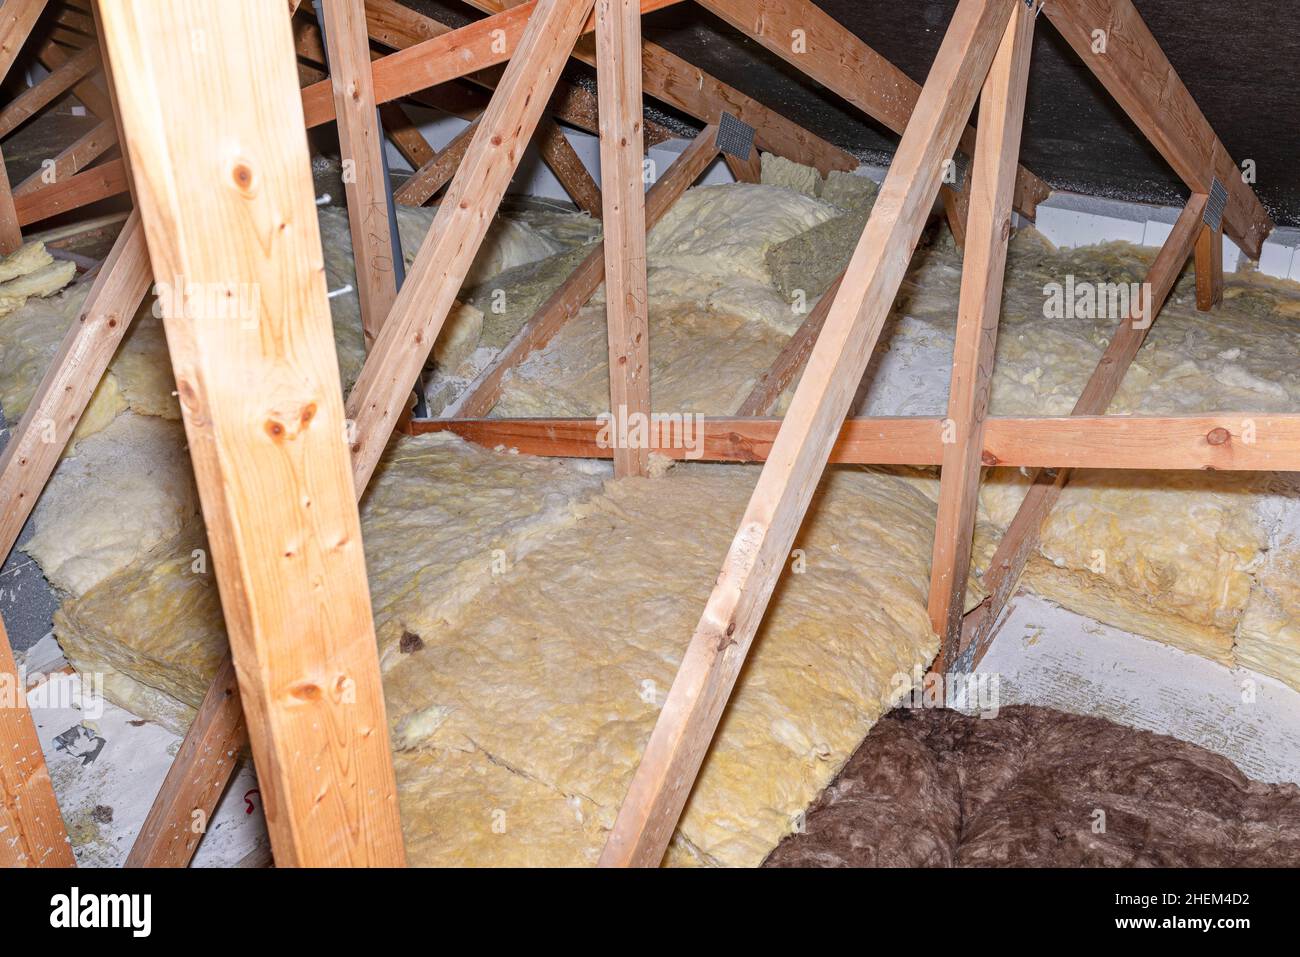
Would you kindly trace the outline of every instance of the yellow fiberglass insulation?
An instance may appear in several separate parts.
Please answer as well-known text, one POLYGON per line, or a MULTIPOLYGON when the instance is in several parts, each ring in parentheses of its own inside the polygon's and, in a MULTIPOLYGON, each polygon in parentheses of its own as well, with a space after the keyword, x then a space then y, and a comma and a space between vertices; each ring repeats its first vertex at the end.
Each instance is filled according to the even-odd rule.
MULTIPOLYGON (((754 468, 685 464, 658 478, 602 483, 597 467, 482 450, 446 434, 401 439, 390 451, 363 508, 363 531, 406 828, 413 862, 425 864, 594 863, 756 477, 754 468)), ((799 569, 779 590, 673 846, 674 862, 755 865, 782 836, 937 648, 924 615, 931 513, 927 499, 898 479, 857 469, 833 470, 800 538, 799 569)), ((79 667, 109 672, 105 688, 121 701, 164 720, 184 718, 159 709, 159 696, 196 706, 225 648, 214 581, 193 559, 205 546, 195 527, 64 605, 56 620, 60 642, 79 667)))
MULTIPOLYGON (((363 529, 409 852, 415 863, 588 863, 596 857, 757 476, 756 467, 683 464, 656 478, 604 481, 608 466, 543 460, 478 449, 445 435, 395 440, 362 505, 363 529)), ((797 543, 799 562, 784 575, 668 856, 671 863, 757 864, 936 649, 924 612, 937 483, 933 470, 831 469, 797 543)), ((1254 668, 1300 687, 1300 492, 1290 476, 1238 474, 1078 472, 1050 520, 1025 583, 1076 611, 1225 662, 1254 668)), ((859 216, 871 197, 845 176, 821 183, 770 161, 763 169, 791 186, 743 185, 689 189, 648 238, 653 405, 658 411, 732 414, 814 303, 789 303, 772 278, 773 250, 812 235, 837 237, 836 217, 859 216)), ((87 516, 75 493, 112 466, 108 444, 83 442, 59 468, 48 493, 69 506, 38 515, 37 532, 54 541, 76 523, 99 522, 98 539, 123 545, 102 565, 49 551, 47 574, 67 564, 70 596, 56 620, 58 640, 77 667, 108 672, 107 692, 129 707, 178 725, 198 702, 226 644, 201 528, 184 497, 153 505, 149 522, 118 508, 87 516)), ((1110 411, 1294 411, 1300 398, 1300 286, 1230 275, 1221 311, 1196 313, 1187 279, 1177 287, 1110 411)), ((1047 318, 1044 287, 1052 281, 1139 281, 1154 252, 1120 244, 1060 252, 1026 229, 1011 244, 993 393, 993 414, 1069 412, 1116 321, 1047 318)), ((944 415, 961 261, 946 234, 915 257, 856 403, 860 414, 944 415)), ((588 218, 548 216, 497 229, 507 246, 475 279, 482 320, 459 328, 447 354, 479 368, 527 317, 527 310, 493 311, 495 293, 535 300, 548 263, 573 265, 596 229, 588 218)), ((513 372, 493 415, 592 415, 607 409, 606 332, 601 292, 550 342, 513 372)), ((131 416, 167 414, 170 377, 143 368, 167 360, 146 321, 129 336, 112 369, 131 416)), ((974 568, 983 569, 1028 480, 1017 472, 994 470, 982 489, 974 568)), ((331 299, 345 387, 362 361, 355 292, 331 299)), ((352 283, 345 219, 337 210, 321 211, 330 289, 352 283)), ((428 229, 428 210, 403 212, 403 234, 428 229)), ((135 479, 158 488, 170 471, 135 470, 135 479)), ((131 443, 147 432, 136 423, 119 427, 131 443)), ((849 247, 824 252, 847 260, 849 247)))

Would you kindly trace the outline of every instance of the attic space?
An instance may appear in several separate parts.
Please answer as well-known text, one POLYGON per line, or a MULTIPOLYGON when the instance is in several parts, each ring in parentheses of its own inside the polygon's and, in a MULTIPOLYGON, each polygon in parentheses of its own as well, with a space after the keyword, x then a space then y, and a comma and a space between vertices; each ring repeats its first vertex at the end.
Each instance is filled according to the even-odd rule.
MULTIPOLYGON (((1240 5, 1164 0, 189 0, 3 0, 0 16, 0 693, 0 863, 10 867, 153 868, 392 868, 892 868, 898 882, 926 868, 1279 868, 1300 866, 1300 187, 1295 11, 1279 0, 1240 5)), ((1077 912, 1106 920, 1134 915, 1114 896, 1077 912)))

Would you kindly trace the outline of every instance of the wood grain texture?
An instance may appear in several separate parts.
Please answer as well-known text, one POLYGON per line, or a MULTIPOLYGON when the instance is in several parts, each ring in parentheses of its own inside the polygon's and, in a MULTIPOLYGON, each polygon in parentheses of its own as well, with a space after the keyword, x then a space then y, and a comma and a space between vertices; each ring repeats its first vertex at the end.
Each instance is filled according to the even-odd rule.
POLYGON ((600 189, 560 127, 555 121, 548 118, 543 120, 536 136, 537 147, 542 159, 559 181, 572 200, 580 209, 597 218, 602 216, 603 202, 600 189))
POLYGON ((657 866, 670 839, 838 433, 940 187, 944 161, 952 156, 1010 15, 1012 0, 963 0, 957 8, 817 343, 677 674, 600 859, 604 866, 657 866))
POLYGON ((200 733, 186 734, 125 862, 125 867, 186 867, 201 841, 248 740, 239 697, 237 677, 232 659, 228 655, 222 663, 198 710, 193 725, 200 733))
POLYGON ((140 218, 133 212, 123 227, 91 287, 76 320, 70 326, 0 458, 0 563, 7 557, 68 442, 145 295, 153 276, 140 218))
POLYGON ((1251 258, 1258 260, 1264 240, 1273 227, 1271 219, 1233 161, 1130 0, 1055 0, 1044 5, 1043 12, 1091 71, 1095 74, 1128 116, 1194 193, 1208 193, 1216 176, 1228 190, 1228 200, 1223 218, 1227 235, 1251 258), (1105 41, 1104 51, 1095 50, 1094 31, 1102 31, 1105 41))
MULTIPOLYGON (((1207 415, 1169 416, 1106 416, 992 417, 985 422, 983 454, 984 464, 1010 467, 1196 470, 1215 471, 1295 470, 1300 464, 1300 414, 1226 412, 1207 415)), ((502 447, 530 455, 610 459, 613 451, 597 440, 604 423, 594 418, 481 418, 418 420, 411 425, 414 434, 448 431, 488 448, 502 447)), ((943 462, 943 419, 937 417, 858 417, 846 419, 837 433, 828 461, 836 464, 933 466, 943 462)), ((671 458, 723 462, 763 462, 769 458, 783 419, 773 417, 707 417, 702 424, 701 445, 690 451, 681 444, 653 444, 653 450, 671 458)))
MULTIPOLYGON (((723 111, 729 112, 755 128, 756 142, 762 149, 817 168, 824 175, 833 169, 855 170, 860 162, 851 155, 657 44, 642 41, 643 86, 646 93, 706 124, 717 124, 723 111)), ((522 9, 510 0, 466 0, 471 6, 491 14, 522 9)), ((573 52, 575 58, 594 66, 597 61, 595 42, 585 37, 576 44, 573 52)), ((642 12, 650 12, 643 1, 642 12)))
MULTIPOLYGON (((497 402, 507 376, 533 352, 545 346, 591 297, 604 279, 605 259, 602 244, 597 245, 459 396, 444 410, 442 418, 471 418, 485 416, 497 402)), ((648 191, 645 202, 646 229, 652 228, 678 198, 717 157, 716 127, 709 126, 699 133, 690 145, 648 191)))
MULTIPOLYGON (((601 125, 600 145, 603 197, 604 250, 610 408, 619 421, 636 421, 650 415, 650 357, 646 247, 645 196, 643 168, 640 13, 633 0, 596 0, 597 83, 601 125)), ((639 442, 631 446, 617 445, 613 456, 616 477, 648 474, 649 449, 639 442)))
POLYGON ((0 620, 0 686, 14 699, 0 702, 0 868, 74 867, 75 861, 34 724, 27 703, 25 685, 18 671, 3 622, 0 620))
MULTIPOLYGON (((1153 323, 1193 249, 1200 228, 1206 195, 1194 194, 1180 215, 1146 276, 1151 299, 1121 323, 1076 403, 1072 414, 1081 416, 1102 415, 1108 407, 1151 326, 1142 316, 1146 310, 1153 323)), ((1051 470, 1038 474, 1003 536, 981 582, 989 596, 963 617, 960 652, 972 647, 975 662, 982 657, 992 639, 998 616, 1013 592, 1028 559, 1038 545, 1041 528, 1069 478, 1069 470, 1051 470)))
POLYGON ((1033 36, 1034 16, 1024 4, 1017 3, 980 95, 978 134, 968 190, 969 204, 947 415, 952 439, 944 448, 928 603, 931 624, 941 640, 938 669, 955 658, 958 647, 977 508, 982 461, 984 424, 990 396, 1008 242, 1011 231, 1012 204, 1033 36))
POLYGON ((154 272, 184 294, 163 297, 163 319, 276 861, 282 865, 393 865, 405 862, 354 487, 351 478, 318 226, 286 7, 249 0, 214 5, 200 0, 103 4, 101 19, 154 272))
POLYGON ((20 224, 26 226, 128 191, 130 185, 123 159, 111 159, 67 178, 15 196, 16 213, 20 224))
POLYGON ((1198 310, 1208 311, 1222 302, 1223 294, 1222 226, 1213 230, 1207 225, 1203 225, 1196 240, 1194 253, 1196 288, 1196 301, 1198 310))
POLYGON ((369 45, 362 0, 322 0, 330 72, 343 168, 343 179, 364 339, 371 347, 396 298, 397 288, 392 240, 394 223, 390 217, 383 152, 371 74, 369 45))
POLYGON ((593 0, 539 0, 500 84, 485 113, 410 270, 392 312, 363 367, 347 403, 348 418, 356 422, 357 439, 353 446, 356 485, 365 486, 404 408, 405 398, 416 380, 486 232, 577 36, 587 22, 593 0))
MULTIPOLYGON (((73 93, 91 113, 102 120, 112 119, 114 115, 110 99, 106 90, 101 83, 102 74, 97 74, 81 81, 73 86, 73 93)), ((56 70, 70 58, 70 54, 53 41, 47 41, 38 51, 37 60, 50 71, 56 70)))
POLYGON ((478 129, 478 122, 476 119, 463 129, 440 151, 431 159, 414 171, 394 194, 396 202, 408 206, 422 206, 435 196, 454 176, 478 129))
POLYGON ((2 153, 0 155, 0 255, 9 255, 17 251, 23 244, 20 213, 16 205, 15 195, 10 184, 2 153))
POLYGON ((29 196, 47 185, 64 182, 91 164, 99 157, 117 145, 117 134, 115 121, 110 117, 88 131, 54 157, 50 173, 47 178, 44 169, 35 171, 16 186, 13 190, 15 197, 29 196))
POLYGON ((47 4, 47 0, 4 0, 3 6, 0 6, 0 81, 5 79, 37 21, 47 4))
POLYGON ((5 137, 100 67, 99 50, 94 47, 87 47, 73 56, 47 76, 12 100, 0 114, 0 138, 5 137))
MULTIPOLYGON (((910 119, 922 89, 917 83, 809 0, 700 0, 702 6, 899 135, 910 119)), ((1023 167, 1017 167, 1014 207, 1032 220, 1038 203, 1050 194, 1048 185, 1023 167)), ((973 155, 975 147, 974 129, 967 127, 959 143, 968 155, 973 155)), ((959 211, 965 203, 953 207, 959 231, 964 218, 959 211)), ((952 190, 944 189, 945 202, 952 200, 952 190)))

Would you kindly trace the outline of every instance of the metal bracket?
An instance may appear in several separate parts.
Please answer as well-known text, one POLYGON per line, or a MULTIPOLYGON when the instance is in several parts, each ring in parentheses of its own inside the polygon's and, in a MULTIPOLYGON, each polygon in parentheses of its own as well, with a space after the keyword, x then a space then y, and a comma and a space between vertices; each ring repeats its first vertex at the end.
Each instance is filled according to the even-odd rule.
POLYGON ((744 161, 748 160, 754 148, 755 131, 753 127, 729 113, 723 112, 720 117, 715 142, 720 151, 744 161))
POLYGON ((953 176, 951 181, 945 176, 944 185, 956 192, 960 192, 964 189, 969 175, 970 159, 965 153, 959 150, 953 156, 949 162, 949 166, 944 169, 946 175, 947 169, 953 170, 953 176))
POLYGON ((1223 213, 1228 199, 1228 195, 1225 187, 1216 176, 1212 182, 1211 186, 1203 212, 1203 223, 1211 229, 1217 232, 1221 227, 1223 213))

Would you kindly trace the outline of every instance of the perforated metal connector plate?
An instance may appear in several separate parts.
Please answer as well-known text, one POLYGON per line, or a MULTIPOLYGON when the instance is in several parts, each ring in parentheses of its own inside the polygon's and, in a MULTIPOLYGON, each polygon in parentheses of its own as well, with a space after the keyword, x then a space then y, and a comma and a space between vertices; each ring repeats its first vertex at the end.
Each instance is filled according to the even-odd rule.
POLYGON ((748 160, 754 147, 755 128, 724 111, 720 118, 715 142, 719 150, 741 160, 748 160))
POLYGON ((969 174, 970 160, 965 153, 958 151, 953 156, 948 167, 944 171, 944 177, 943 184, 959 192, 964 189, 969 174))
POLYGON ((1222 216, 1227 203, 1228 195, 1225 187, 1216 176, 1212 182, 1203 213, 1203 223, 1215 232, 1221 228, 1222 216))

